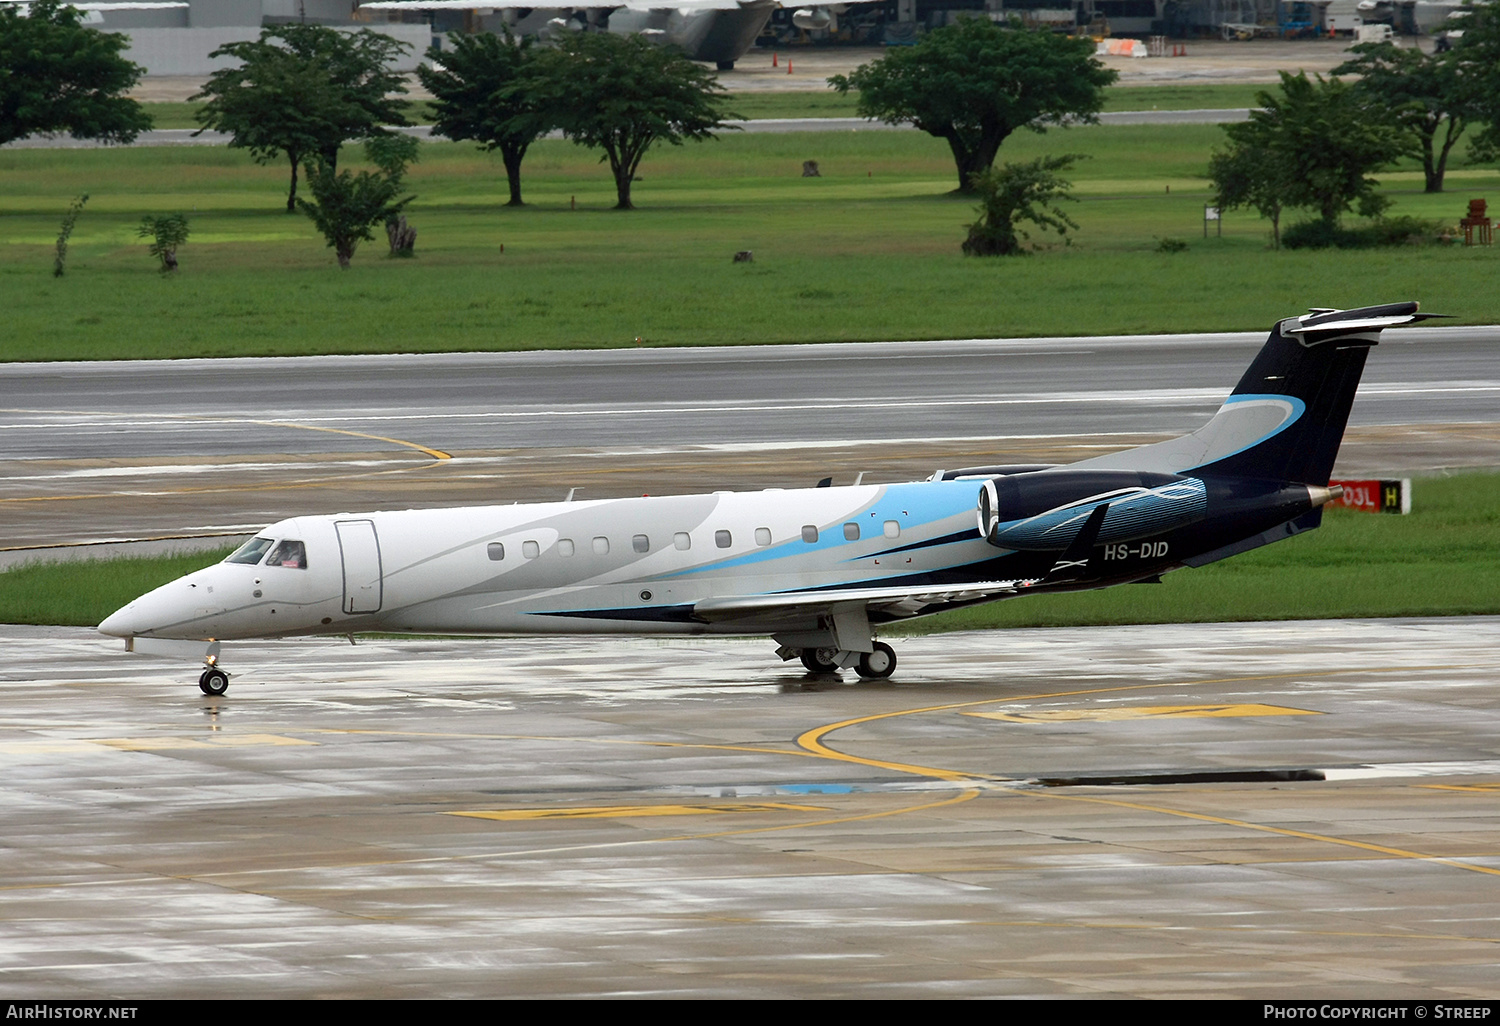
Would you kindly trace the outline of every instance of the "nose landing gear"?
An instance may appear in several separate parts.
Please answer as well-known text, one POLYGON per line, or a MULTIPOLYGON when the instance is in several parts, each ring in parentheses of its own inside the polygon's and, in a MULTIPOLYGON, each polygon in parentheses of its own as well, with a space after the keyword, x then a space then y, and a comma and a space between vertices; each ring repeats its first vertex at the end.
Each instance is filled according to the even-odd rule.
POLYGON ((209 666, 204 670, 199 679, 199 687, 205 695, 218 696, 225 694, 229 685, 229 674, 215 666, 209 666))

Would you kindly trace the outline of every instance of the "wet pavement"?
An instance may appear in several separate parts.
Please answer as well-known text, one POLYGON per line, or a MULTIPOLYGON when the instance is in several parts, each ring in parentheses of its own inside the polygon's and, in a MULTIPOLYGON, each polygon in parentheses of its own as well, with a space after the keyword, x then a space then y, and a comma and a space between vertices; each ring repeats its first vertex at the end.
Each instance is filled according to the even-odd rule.
POLYGON ((227 646, 226 666, 239 672, 223 699, 200 695, 194 667, 121 652, 119 643, 78 629, 1 627, 0 693, 0 995, 181 996, 1145 996, 1494 998, 1500 926, 1500 618, 1457 618, 1012 631, 899 639, 895 682, 813 678, 777 662, 765 642, 543 639, 266 642, 227 646))

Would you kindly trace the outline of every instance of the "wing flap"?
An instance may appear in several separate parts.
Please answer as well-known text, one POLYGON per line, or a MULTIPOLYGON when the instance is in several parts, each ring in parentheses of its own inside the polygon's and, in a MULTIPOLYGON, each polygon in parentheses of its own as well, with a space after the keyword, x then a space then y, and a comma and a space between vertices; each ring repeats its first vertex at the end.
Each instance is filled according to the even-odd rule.
POLYGON ((831 609, 837 605, 856 604, 877 608, 897 608, 911 616, 927 606, 979 600, 1017 593, 1036 583, 1028 580, 984 581, 925 588, 899 587, 856 589, 820 589, 815 591, 743 596, 729 596, 703 600, 694 605, 694 617, 710 621, 744 619, 782 612, 812 612, 831 609))

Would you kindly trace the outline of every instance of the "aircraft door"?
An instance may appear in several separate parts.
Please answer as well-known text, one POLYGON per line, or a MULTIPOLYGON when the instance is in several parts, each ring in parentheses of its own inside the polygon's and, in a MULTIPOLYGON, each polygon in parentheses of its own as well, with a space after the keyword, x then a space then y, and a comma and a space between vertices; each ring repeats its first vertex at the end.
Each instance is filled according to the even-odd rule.
POLYGON ((381 609, 383 588, 381 560, 378 540, 374 523, 369 520, 335 521, 341 553, 343 573, 343 611, 348 614, 377 612, 381 609))

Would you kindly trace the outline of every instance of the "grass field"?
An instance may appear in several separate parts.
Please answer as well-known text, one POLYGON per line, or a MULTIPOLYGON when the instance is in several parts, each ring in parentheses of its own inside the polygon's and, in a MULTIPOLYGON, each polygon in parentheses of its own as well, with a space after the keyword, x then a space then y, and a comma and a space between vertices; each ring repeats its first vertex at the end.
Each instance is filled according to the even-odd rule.
MULTIPOLYGON (((1269 252, 1267 225, 1250 213, 1230 214, 1221 237, 1202 239, 1205 161, 1222 133, 1214 126, 1114 126, 1016 134, 1002 149, 1003 161, 1061 152, 1088 154, 1076 170, 1075 242, 1028 258, 974 260, 958 252, 973 205, 951 193, 955 183, 946 144, 919 133, 855 132, 727 136, 715 142, 657 149, 643 163, 634 212, 613 212, 613 184, 595 154, 561 141, 538 143, 525 164, 527 208, 507 210, 500 160, 467 144, 429 143, 411 176, 417 259, 388 260, 383 241, 364 244, 345 274, 304 216, 284 214, 285 165, 257 166, 242 153, 214 147, 0 151, 0 293, 8 316, 0 333, 0 359, 19 360, 611 346, 654 345, 1255 329, 1310 305, 1356 305, 1410 297, 1468 323, 1500 321, 1500 250, 1412 247, 1372 252, 1269 252), (162 277, 133 230, 143 214, 186 213, 193 229, 176 276, 162 277), (65 278, 51 277, 53 241, 70 198, 91 195, 74 235, 65 278), (1191 249, 1172 256, 1154 251, 1160 236, 1186 239, 1191 249), (819 160, 823 177, 800 178, 802 160, 819 160), (731 265, 730 255, 746 248, 756 255, 752 264, 731 265)), ((1395 213, 1457 221, 1468 196, 1500 193, 1500 172, 1459 164, 1444 195, 1426 196, 1413 166, 1383 176, 1395 213)))
MULTIPOLYGON (((1231 84, 1174 84, 1155 86, 1116 86, 1106 90, 1105 111, 1146 110, 1219 109, 1248 107, 1255 104, 1255 95, 1264 86, 1231 84)), ((857 94, 841 95, 825 87, 800 91, 765 91, 730 93, 727 106, 739 117, 749 119, 839 117, 856 117, 857 94)), ((200 128, 194 116, 200 104, 184 102, 157 102, 143 104, 158 129, 200 128)), ((408 103, 408 119, 416 124, 429 124, 432 118, 431 104, 425 100, 408 103)))
MULTIPOLYGON (((1330 510, 1321 529, 1205 567, 1168 573, 1160 585, 1133 585, 1085 593, 1028 596, 913 622, 899 630, 921 632, 978 628, 1500 613, 1500 587, 1496 587, 1495 568, 1500 565, 1500 474, 1470 474, 1414 481, 1413 513, 1403 517, 1330 510)), ((24 566, 0 573, 0 622, 92 626, 143 592, 224 557, 227 551, 186 556, 24 566)))

